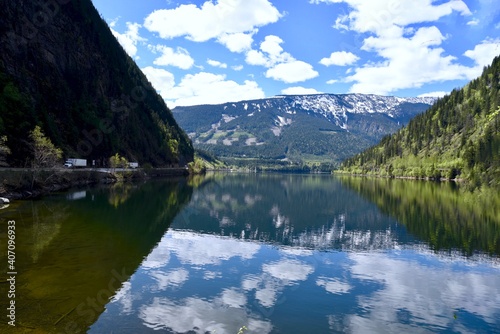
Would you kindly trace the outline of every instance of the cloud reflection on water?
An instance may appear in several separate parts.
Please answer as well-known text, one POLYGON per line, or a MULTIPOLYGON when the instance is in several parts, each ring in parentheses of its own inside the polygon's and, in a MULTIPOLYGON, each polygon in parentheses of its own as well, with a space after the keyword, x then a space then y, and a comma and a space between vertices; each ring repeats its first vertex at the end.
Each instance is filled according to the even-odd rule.
POLYGON ((383 253, 371 253, 367 254, 353 253, 348 256, 354 263, 350 269, 351 275, 363 281, 374 281, 380 283, 382 288, 370 295, 358 296, 357 301, 360 307, 368 312, 364 315, 350 315, 350 321, 354 333, 368 329, 378 331, 384 328, 390 328, 394 331, 402 330, 406 332, 422 323, 427 324, 435 331, 440 331, 450 327, 459 332, 468 332, 459 318, 478 317, 489 323, 500 325, 500 277, 498 271, 487 273, 474 270, 474 266, 466 267, 460 258, 453 260, 448 259, 438 260, 431 254, 408 261, 407 256, 414 256, 411 251, 404 251, 402 256, 389 256, 383 253), (403 308, 406 314, 405 318, 406 326, 401 327, 401 312, 403 308))
POLYGON ((213 300, 204 300, 200 298, 189 297, 180 301, 174 302, 167 298, 161 297, 155 297, 151 303, 142 306, 139 313, 139 317, 144 321, 144 325, 155 330, 169 329, 175 332, 182 333, 193 331, 197 333, 204 333, 208 332, 217 333, 237 333, 242 324, 248 324, 248 326, 254 333, 269 333, 272 327, 269 322, 256 319, 248 316, 246 311, 240 307, 231 307, 223 302, 224 298, 218 297, 213 300))
MULTIPOLYGON (((308 249, 275 246, 225 237, 172 230, 165 235, 134 276, 126 283, 107 307, 110 311, 109 318, 120 314, 135 315, 142 325, 154 330, 165 330, 177 333, 196 332, 237 333, 239 328, 246 326, 249 333, 267 333, 286 325, 287 319, 275 317, 276 310, 301 310, 305 319, 317 312, 324 314, 317 321, 318 328, 346 332, 431 332, 452 328, 457 331, 471 331, 470 317, 486 323, 492 328, 500 325, 500 273, 498 265, 480 262, 472 266, 461 257, 437 256, 420 246, 401 250, 397 247, 375 252, 320 252, 308 249), (328 308, 319 308, 316 297, 322 294, 327 293, 323 298, 328 308), (292 300, 301 300, 300 304, 293 304, 292 300)), ((365 242, 370 241, 380 245, 380 240, 387 240, 390 234, 376 239, 373 234, 357 239, 365 242)), ((364 244, 363 249, 371 249, 364 244)))

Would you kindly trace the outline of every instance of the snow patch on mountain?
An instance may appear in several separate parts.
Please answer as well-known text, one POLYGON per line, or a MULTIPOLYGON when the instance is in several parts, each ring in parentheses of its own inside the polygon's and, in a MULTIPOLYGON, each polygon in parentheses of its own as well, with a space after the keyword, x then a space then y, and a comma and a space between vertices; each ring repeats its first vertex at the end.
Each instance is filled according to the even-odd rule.
POLYGON ((344 94, 340 95, 334 94, 319 94, 317 95, 304 95, 282 96, 278 98, 288 98, 292 100, 292 105, 306 110, 325 115, 330 114, 335 114, 339 116, 343 116, 347 113, 384 113, 390 116, 391 112, 404 103, 421 103, 431 105, 436 101, 436 98, 430 97, 413 97, 405 98, 390 96, 384 96, 369 94, 344 94))
POLYGON ((279 136, 281 135, 282 129, 284 126, 291 125, 292 123, 292 119, 283 117, 281 116, 277 116, 277 118, 275 121, 275 126, 271 128, 271 130, 275 136, 279 136))
POLYGON ((266 107, 274 103, 273 107, 283 113, 294 114, 299 110, 319 114, 334 122, 338 126, 347 130, 348 117, 349 113, 354 114, 369 114, 378 113, 385 114, 393 118, 397 116, 398 108, 404 103, 432 105, 437 99, 433 97, 412 97, 406 98, 391 96, 384 96, 369 94, 319 94, 315 95, 287 95, 277 96, 270 99, 264 100, 266 107))
POLYGON ((277 125, 281 127, 284 126, 292 124, 292 119, 286 118, 281 116, 277 116, 277 125))
POLYGON ((231 116, 226 114, 222 114, 222 120, 226 123, 227 123, 239 117, 237 116, 231 116))
MULTIPOLYGON (((237 114, 237 110, 244 111, 247 117, 251 117, 258 113, 265 111, 273 111, 282 114, 287 114, 291 117, 299 112, 304 112, 321 115, 344 130, 348 129, 349 116, 353 114, 384 114, 392 118, 396 118, 401 116, 401 106, 404 104, 424 104, 431 105, 438 99, 433 97, 406 97, 384 96, 369 94, 317 94, 315 95, 281 95, 264 99, 231 103, 225 104, 223 108, 222 121, 227 123, 238 117, 229 115, 229 108, 234 108, 237 114)), ((278 137, 279 128, 288 124, 282 124, 282 121, 278 119, 272 130, 278 137)))

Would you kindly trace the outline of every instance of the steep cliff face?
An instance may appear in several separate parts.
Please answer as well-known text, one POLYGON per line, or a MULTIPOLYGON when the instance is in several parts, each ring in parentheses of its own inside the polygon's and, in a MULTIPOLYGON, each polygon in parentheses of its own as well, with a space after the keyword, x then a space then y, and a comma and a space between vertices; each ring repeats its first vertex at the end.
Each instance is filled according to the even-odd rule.
POLYGON ((183 164, 193 159, 193 149, 190 140, 177 124, 170 111, 140 70, 115 39, 108 27, 89 0, 42 0, 20 1, 0 0, 2 11, 0 22, 0 136, 6 135, 11 154, 8 159, 11 165, 24 165, 30 156, 27 141, 29 132, 38 124, 55 145, 63 149, 65 156, 74 156, 103 162, 116 152, 131 160, 161 166, 178 163, 183 164))

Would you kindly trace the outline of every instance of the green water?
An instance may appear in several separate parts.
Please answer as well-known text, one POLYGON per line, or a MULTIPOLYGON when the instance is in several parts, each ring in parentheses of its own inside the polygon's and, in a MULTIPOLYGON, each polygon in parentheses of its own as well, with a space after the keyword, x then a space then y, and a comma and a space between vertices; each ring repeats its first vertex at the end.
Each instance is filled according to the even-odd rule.
MULTIPOLYGON (((182 207, 189 202, 192 190, 184 180, 171 180, 144 184, 124 185, 87 189, 47 197, 41 200, 16 202, 0 212, 2 231, 2 246, 6 240, 7 220, 15 220, 16 224, 16 330, 29 332, 35 329, 40 333, 69 332, 82 332, 95 321, 108 301, 136 269, 164 234, 172 220, 182 207)), ((8 271, 6 247, 2 247, 1 277, 8 271)), ((2 310, 5 310, 6 294, 2 291, 2 310)), ((2 317, 2 329, 14 330, 4 325, 6 317, 2 317)), ((8 287, 4 282, 2 288, 8 287)))
POLYGON ((38 201, 19 201, 0 211, 1 308, 4 313, 0 331, 16 333, 207 333, 236 333, 244 325, 247 333, 326 333, 475 332, 500 333, 500 197, 496 190, 486 189, 471 193, 453 184, 308 175, 212 174, 194 179, 154 180, 146 183, 82 189, 50 196, 38 201), (16 228, 16 328, 7 325, 7 253, 7 224, 14 219, 16 228))

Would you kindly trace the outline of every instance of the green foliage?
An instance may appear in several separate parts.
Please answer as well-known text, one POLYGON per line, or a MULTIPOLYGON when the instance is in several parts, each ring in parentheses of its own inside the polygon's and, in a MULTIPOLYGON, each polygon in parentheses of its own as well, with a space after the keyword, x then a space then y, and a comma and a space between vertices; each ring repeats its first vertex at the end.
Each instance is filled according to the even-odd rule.
POLYGON ((206 168, 205 164, 203 160, 195 156, 194 161, 189 163, 188 164, 189 173, 192 174, 202 174, 206 172, 206 168))
POLYGON ((418 115, 399 131, 382 139, 380 143, 344 161, 338 171, 349 173, 439 179, 443 178, 452 179, 459 178, 466 179, 475 184, 483 183, 491 185, 500 185, 500 57, 496 57, 491 65, 485 68, 482 75, 461 89, 455 89, 448 95, 439 100, 425 113, 418 115))
POLYGON ((123 168, 127 168, 129 163, 127 159, 123 157, 120 157, 120 159, 119 166, 123 168))
POLYGON ((129 166, 129 162, 128 161, 125 157, 121 156, 117 153, 116 154, 110 157, 109 160, 109 164, 111 168, 126 168, 129 166))
POLYGON ((213 169, 211 170, 219 169, 223 169, 227 168, 227 167, 226 163, 220 160, 213 154, 209 152, 197 149, 196 151, 195 149, 195 159, 197 158, 202 160, 207 170, 208 169, 213 169))
POLYGON ((61 160, 62 156, 62 150, 55 147, 51 140, 44 135, 39 126, 36 126, 30 133, 29 137, 30 137, 33 156, 32 167, 35 168, 53 167, 61 160))

